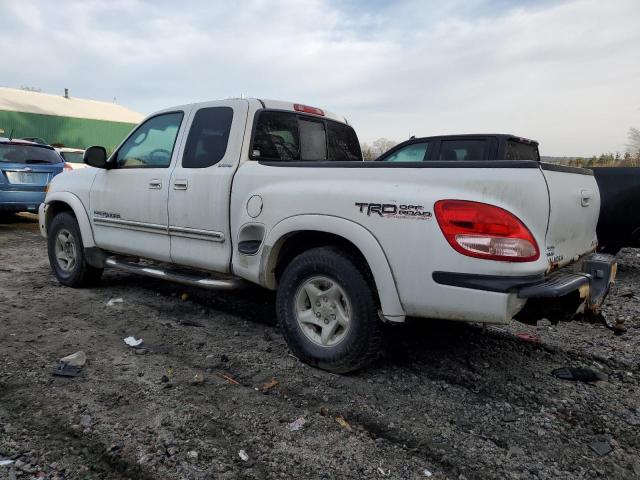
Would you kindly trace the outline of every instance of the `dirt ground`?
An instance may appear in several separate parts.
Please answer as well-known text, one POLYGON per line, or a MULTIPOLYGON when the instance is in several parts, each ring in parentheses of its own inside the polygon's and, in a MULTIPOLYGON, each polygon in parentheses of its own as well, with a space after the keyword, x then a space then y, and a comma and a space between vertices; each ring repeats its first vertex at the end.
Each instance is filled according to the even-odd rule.
POLYGON ((49 271, 44 239, 39 236, 34 215, 13 215, 0 218, 0 458, 16 461, 9 466, 0 466, 0 478, 81 479, 379 479, 448 478, 452 479, 559 478, 640 479, 640 252, 629 249, 621 252, 618 281, 604 308, 609 319, 625 318, 628 332, 617 337, 603 325, 578 322, 529 326, 517 323, 484 331, 478 326, 425 320, 389 330, 386 356, 368 369, 343 377, 308 367, 290 355, 276 327, 273 294, 255 289, 232 294, 216 294, 108 270, 97 288, 75 290, 60 286, 49 271), (562 366, 587 367, 605 374, 608 380, 591 384, 557 379, 550 372, 562 366), (52 376, 57 359, 82 349, 88 361, 77 378, 52 376), (122 341, 130 335, 143 339, 147 350, 137 351, 122 341), (523 340, 513 334, 523 331, 538 335, 540 343, 523 340), (296 431, 290 424, 302 417, 305 423, 296 431), (124 301, 107 307, 108 300, 118 298, 124 301))

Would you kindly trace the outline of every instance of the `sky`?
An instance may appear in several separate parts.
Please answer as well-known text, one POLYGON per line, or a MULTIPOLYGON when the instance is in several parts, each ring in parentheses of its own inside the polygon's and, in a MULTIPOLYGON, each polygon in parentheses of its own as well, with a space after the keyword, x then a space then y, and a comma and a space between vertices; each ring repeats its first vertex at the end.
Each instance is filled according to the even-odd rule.
POLYGON ((72 96, 117 102, 145 114, 178 104, 242 96, 288 100, 321 107, 347 117, 363 143, 382 137, 399 141, 415 136, 463 133, 511 133, 539 141, 542 155, 585 156, 624 150, 629 127, 640 127, 640 0, 509 1, 505 0, 390 1, 362 0, 146 1, 64 1, 0 0, 0 86, 34 87, 46 93, 61 93, 68 87, 72 96))

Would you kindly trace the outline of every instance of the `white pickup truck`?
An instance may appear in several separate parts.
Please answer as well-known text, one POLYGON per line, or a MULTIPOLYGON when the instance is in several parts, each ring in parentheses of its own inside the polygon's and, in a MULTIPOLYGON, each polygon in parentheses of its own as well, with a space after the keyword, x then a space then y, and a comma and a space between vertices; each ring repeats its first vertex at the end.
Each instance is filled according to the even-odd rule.
POLYGON ((296 356, 313 365, 338 373, 360 368, 380 353, 383 322, 403 322, 407 316, 491 323, 507 323, 534 298, 573 298, 572 310, 581 302, 596 308, 606 294, 615 273, 614 258, 588 255, 596 249, 596 230, 600 199, 594 178, 589 170, 553 166, 534 161, 409 161, 363 162, 356 134, 345 118, 314 107, 271 100, 234 99, 174 107, 151 115, 138 126, 109 158, 102 147, 88 148, 84 161, 93 167, 55 177, 39 212, 41 233, 48 239, 49 260, 55 276, 64 286, 81 287, 97 280, 106 266, 211 289, 235 289, 248 281, 277 291, 277 315, 286 341, 296 356))

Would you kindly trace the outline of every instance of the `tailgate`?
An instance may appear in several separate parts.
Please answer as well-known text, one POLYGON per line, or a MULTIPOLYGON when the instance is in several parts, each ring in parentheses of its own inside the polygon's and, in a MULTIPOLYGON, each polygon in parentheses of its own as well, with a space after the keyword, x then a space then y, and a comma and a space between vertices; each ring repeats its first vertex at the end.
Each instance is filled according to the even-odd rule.
POLYGON ((574 261, 576 257, 593 250, 596 245, 596 227, 599 215, 600 199, 598 188, 594 177, 591 171, 586 169, 541 163, 542 172, 546 180, 549 192, 550 208, 549 222, 547 231, 545 248, 548 261, 555 266, 562 266, 574 261))

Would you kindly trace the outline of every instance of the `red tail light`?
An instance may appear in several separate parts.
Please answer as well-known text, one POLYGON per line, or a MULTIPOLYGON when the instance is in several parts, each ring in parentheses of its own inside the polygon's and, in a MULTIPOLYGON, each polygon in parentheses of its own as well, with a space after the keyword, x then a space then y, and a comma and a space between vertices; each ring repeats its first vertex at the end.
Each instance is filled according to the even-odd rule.
POLYGON ((294 104, 294 109, 295 111, 307 113, 321 116, 325 116, 324 111, 318 108, 300 104, 294 104))
POLYGON ((74 170, 68 162, 65 162, 63 167, 63 171, 69 171, 74 170))
POLYGON ((513 262, 526 262, 538 260, 540 254, 538 245, 530 231, 516 216, 499 207, 478 202, 458 200, 441 200, 435 203, 434 210, 438 223, 446 239, 455 250, 464 255, 486 259, 513 262))

